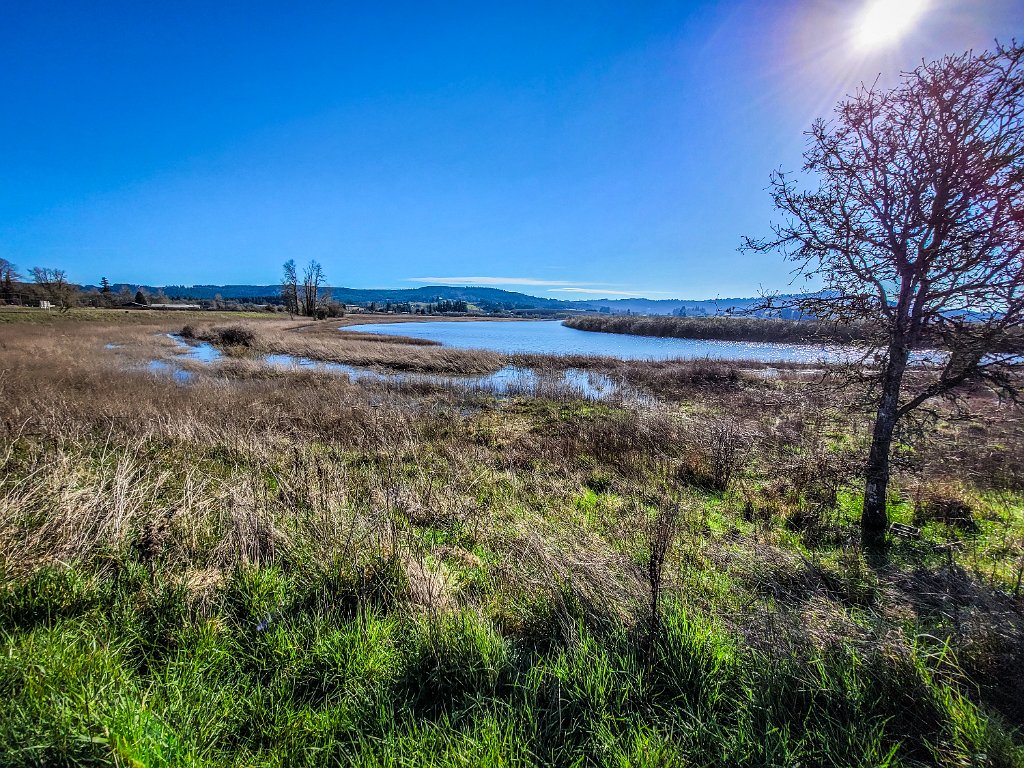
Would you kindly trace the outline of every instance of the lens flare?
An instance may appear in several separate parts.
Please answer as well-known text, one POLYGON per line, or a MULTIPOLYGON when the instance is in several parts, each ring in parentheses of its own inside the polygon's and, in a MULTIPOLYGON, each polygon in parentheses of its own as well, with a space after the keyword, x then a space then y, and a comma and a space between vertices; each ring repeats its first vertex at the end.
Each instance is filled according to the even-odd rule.
POLYGON ((929 0, 869 0, 857 18, 853 32, 853 44, 858 50, 865 51, 882 48, 894 44, 910 29, 926 10, 929 0))

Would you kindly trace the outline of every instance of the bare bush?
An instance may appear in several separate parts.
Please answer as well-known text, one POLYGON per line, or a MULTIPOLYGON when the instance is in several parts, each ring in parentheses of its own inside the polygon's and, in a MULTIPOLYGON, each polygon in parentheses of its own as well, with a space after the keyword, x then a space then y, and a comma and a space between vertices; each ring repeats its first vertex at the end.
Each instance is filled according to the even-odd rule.
POLYGON ((256 339, 256 334, 249 328, 242 326, 231 326, 217 330, 217 340, 220 344, 228 346, 234 346, 251 347, 256 339))
POLYGON ((662 625, 662 597, 667 557, 678 533, 679 509, 678 505, 666 501, 659 506, 653 518, 648 521, 648 548, 647 579, 650 603, 650 615, 648 631, 648 640, 651 650, 661 635, 662 625))
POLYGON ((937 521, 970 533, 977 533, 980 529, 974 518, 972 501, 961 485, 939 481, 921 482, 913 495, 914 505, 914 521, 916 525, 922 525, 928 522, 937 521))
POLYGON ((735 419, 713 418, 697 422, 691 421, 683 431, 683 461, 679 470, 679 479, 685 483, 719 492, 726 492, 752 448, 753 434, 735 419))

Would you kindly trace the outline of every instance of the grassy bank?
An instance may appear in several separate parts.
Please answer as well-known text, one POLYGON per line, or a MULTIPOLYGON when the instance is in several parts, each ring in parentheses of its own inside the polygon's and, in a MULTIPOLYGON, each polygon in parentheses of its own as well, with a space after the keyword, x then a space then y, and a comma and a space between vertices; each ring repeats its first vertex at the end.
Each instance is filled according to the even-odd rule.
MULTIPOLYGON (((866 558, 857 545, 858 469, 866 434, 850 393, 824 393, 798 378, 700 377, 697 365, 623 363, 622 376, 675 376, 656 400, 595 404, 570 397, 500 399, 455 388, 362 383, 312 370, 272 376, 241 364, 230 377, 202 367, 184 387, 129 364, 170 349, 164 326, 66 325, 5 327, 0 357, 0 730, 0 765, 244 765, 1023 765, 1024 640, 1020 582, 1024 561, 1024 426, 1018 413, 977 393, 981 422, 928 425, 902 450, 891 514, 919 531, 866 558)), ((260 324, 268 338, 304 333, 260 324)), ((397 343, 401 355, 437 348, 397 343)))
POLYGON ((685 338, 705 340, 746 341, 781 343, 823 343, 846 344, 864 340, 866 336, 864 329, 853 326, 811 321, 732 317, 619 316, 601 315, 587 315, 567 318, 563 324, 577 330, 659 337, 685 338))

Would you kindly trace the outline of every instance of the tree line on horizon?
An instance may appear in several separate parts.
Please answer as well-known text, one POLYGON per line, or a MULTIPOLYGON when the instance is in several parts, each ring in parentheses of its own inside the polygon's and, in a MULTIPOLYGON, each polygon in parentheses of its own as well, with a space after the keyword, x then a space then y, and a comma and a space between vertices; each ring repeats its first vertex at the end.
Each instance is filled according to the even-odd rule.
POLYGON ((201 299, 175 292, 170 295, 161 287, 152 287, 127 283, 113 283, 106 277, 101 277, 98 285, 81 285, 68 281, 66 270, 46 267, 33 267, 23 276, 17 265, 0 256, 0 304, 19 306, 37 306, 44 300, 59 311, 78 307, 113 308, 172 304, 183 301, 199 305, 203 309, 233 311, 283 311, 280 296, 248 297, 244 300, 225 298, 218 293, 211 298, 201 299))
MULTIPOLYGON (((25 304, 46 301, 59 308, 65 309, 74 305, 80 300, 82 293, 80 287, 68 281, 66 271, 62 269, 36 266, 29 269, 27 277, 19 273, 17 265, 0 256, 0 298, 6 304, 25 304)), ((109 283, 104 284, 109 292, 109 283)))
MULTIPOLYGON (((113 283, 104 275, 97 285, 81 285, 68 281, 66 270, 46 267, 33 267, 23 275, 15 263, 0 257, 0 304, 19 306, 36 306, 43 301, 60 310, 82 307, 111 308, 150 306, 188 302, 206 310, 288 312, 292 315, 318 318, 339 317, 345 313, 345 302, 332 296, 332 289, 325 285, 325 274, 321 265, 314 260, 307 265, 300 280, 294 259, 286 262, 279 292, 260 295, 231 296, 225 297, 218 292, 211 297, 191 292, 184 285, 150 286, 128 283, 113 283)), ((471 310, 469 302, 461 298, 448 298, 439 295, 423 301, 404 301, 396 299, 368 300, 360 303, 371 313, 444 314, 465 314, 471 310)))

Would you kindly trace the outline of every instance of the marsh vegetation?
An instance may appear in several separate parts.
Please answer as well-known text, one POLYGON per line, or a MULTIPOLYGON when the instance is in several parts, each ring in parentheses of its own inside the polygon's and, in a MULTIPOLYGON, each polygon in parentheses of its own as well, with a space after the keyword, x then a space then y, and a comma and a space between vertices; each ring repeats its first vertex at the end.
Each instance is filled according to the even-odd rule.
POLYGON ((586 331, 670 338, 800 344, 819 343, 846 344, 865 341, 868 337, 866 329, 860 326, 809 320, 788 320, 771 318, 727 316, 701 316, 697 317, 612 315, 587 314, 568 318, 563 323, 568 327, 586 331))
POLYGON ((217 366, 180 361, 195 373, 186 386, 148 372, 145 361, 179 356, 167 333, 181 330, 181 319, 6 324, 0 332, 0 764, 212 765, 1019 765, 1023 762, 1024 626, 1021 597, 1024 562, 1024 426, 1019 412, 978 390, 971 395, 979 420, 914 420, 901 434, 889 512, 900 527, 885 550, 866 554, 859 546, 859 476, 871 423, 852 390, 826 390, 799 365, 767 377, 732 363, 536 358, 519 362, 612 371, 648 397, 592 402, 562 390, 539 397, 500 397, 441 384, 361 381, 315 369, 276 371, 251 353, 276 351, 424 370, 477 371, 509 360, 395 340, 344 339, 272 320, 237 324, 190 320, 195 338, 211 338, 226 354, 217 366))

